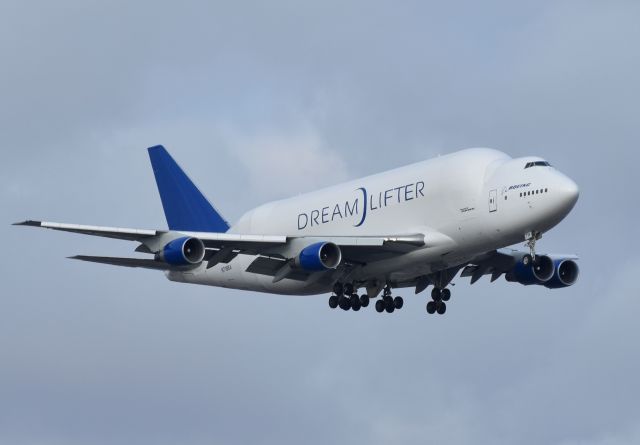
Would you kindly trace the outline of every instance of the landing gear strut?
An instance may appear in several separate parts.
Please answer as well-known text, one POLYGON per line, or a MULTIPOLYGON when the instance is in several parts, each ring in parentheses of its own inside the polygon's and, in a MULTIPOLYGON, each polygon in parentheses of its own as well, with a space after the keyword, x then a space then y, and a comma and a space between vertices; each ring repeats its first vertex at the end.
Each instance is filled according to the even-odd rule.
POLYGON ((525 234, 526 246, 529 247, 531 256, 533 261, 535 261, 536 254, 535 253, 535 249, 536 241, 542 238, 542 234, 539 232, 532 231, 525 234))

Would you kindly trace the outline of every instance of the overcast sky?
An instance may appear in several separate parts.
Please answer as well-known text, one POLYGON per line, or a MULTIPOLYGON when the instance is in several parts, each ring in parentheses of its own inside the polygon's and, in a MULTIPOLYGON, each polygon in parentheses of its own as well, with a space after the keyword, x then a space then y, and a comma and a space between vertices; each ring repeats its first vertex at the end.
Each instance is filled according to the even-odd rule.
POLYGON ((5 252, 0 258, 0 444, 374 444, 623 444, 640 442, 639 297, 636 186, 640 121, 640 2, 635 1, 344 2, 173 2, 23 1, 0 1, 0 231, 5 252), (538 244, 543 251, 580 254, 581 280, 569 289, 553 291, 485 279, 473 286, 458 278, 445 317, 426 315, 427 295, 404 290, 405 309, 391 315, 365 310, 358 313, 329 310, 326 297, 285 297, 171 283, 161 273, 80 263, 64 258, 76 254, 130 255, 135 244, 10 226, 25 218, 145 228, 166 228, 145 147, 162 142, 231 222, 257 204, 468 147, 489 145, 515 156, 540 155, 578 182, 582 192, 575 210, 538 244))

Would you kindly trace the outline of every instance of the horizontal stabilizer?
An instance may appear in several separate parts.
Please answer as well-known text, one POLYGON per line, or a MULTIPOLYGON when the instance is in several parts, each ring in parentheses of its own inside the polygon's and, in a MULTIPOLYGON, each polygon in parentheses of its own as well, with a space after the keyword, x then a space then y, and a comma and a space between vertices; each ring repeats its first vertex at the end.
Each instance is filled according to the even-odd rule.
POLYGON ((151 259, 129 258, 114 257, 92 256, 77 255, 68 258, 73 259, 97 263, 128 267, 152 269, 157 270, 170 270, 172 266, 164 262, 158 261, 151 259))

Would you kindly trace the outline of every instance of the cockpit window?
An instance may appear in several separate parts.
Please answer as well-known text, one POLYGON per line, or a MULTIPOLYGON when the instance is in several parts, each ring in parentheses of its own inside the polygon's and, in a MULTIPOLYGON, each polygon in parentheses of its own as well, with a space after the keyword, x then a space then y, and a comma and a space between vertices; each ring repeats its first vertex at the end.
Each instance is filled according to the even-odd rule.
POLYGON ((545 166, 550 167, 551 165, 546 161, 536 161, 534 162, 529 162, 525 165, 525 169, 536 166, 545 166))

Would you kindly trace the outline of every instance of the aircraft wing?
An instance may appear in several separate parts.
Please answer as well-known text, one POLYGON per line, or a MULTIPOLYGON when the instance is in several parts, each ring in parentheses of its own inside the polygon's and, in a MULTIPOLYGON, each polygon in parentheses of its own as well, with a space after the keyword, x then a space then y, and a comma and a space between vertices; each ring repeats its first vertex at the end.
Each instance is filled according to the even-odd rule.
POLYGON ((28 220, 12 224, 15 225, 37 227, 88 235, 97 236, 132 241, 138 241, 149 248, 145 250, 148 254, 153 251, 156 244, 184 236, 192 236, 201 239, 206 247, 217 249, 225 245, 242 251, 247 250, 253 252, 271 246, 287 243, 287 236, 252 235, 204 232, 184 232, 160 230, 138 229, 95 226, 28 220))
MULTIPOLYGON (((442 242, 442 236, 438 233, 391 236, 334 236, 290 237, 282 235, 267 235, 158 230, 109 227, 27 220, 13 224, 23 226, 38 227, 67 232, 138 242, 142 244, 135 251, 146 253, 160 252, 166 243, 174 239, 186 236, 194 237, 201 240, 208 252, 207 258, 209 268, 220 262, 228 262, 240 253, 255 255, 278 256, 282 259, 291 258, 296 251, 314 242, 332 242, 340 246, 345 260, 351 263, 364 263, 387 258, 407 252, 426 245, 435 245, 442 242)), ((77 258, 88 261, 108 263, 103 259, 98 261, 96 257, 77 258)), ((113 260, 107 264, 128 265, 113 260)))
MULTIPOLYGON (((515 265, 527 252, 510 249, 499 249, 481 255, 473 259, 469 264, 465 266, 460 277, 471 277, 471 284, 475 284, 483 275, 491 275, 491 282, 497 280, 501 275, 510 271, 515 265)), ((565 259, 578 260, 577 256, 572 254, 566 255, 559 255, 546 255, 552 258, 560 257, 565 259)))
POLYGON ((133 258, 111 257, 97 256, 76 255, 67 258, 90 262, 136 268, 143 268, 157 270, 169 270, 175 268, 165 262, 152 259, 133 258))
POLYGON ((98 236, 133 241, 139 241, 159 235, 162 232, 155 230, 145 230, 124 228, 106 227, 70 224, 29 220, 15 223, 12 225, 23 226, 38 227, 75 233, 98 236))
POLYGON ((497 280, 500 276, 513 268, 518 260, 514 254, 503 250, 495 250, 479 256, 475 258, 462 270, 461 277, 471 277, 471 284, 477 282, 483 275, 491 274, 491 282, 497 280))

